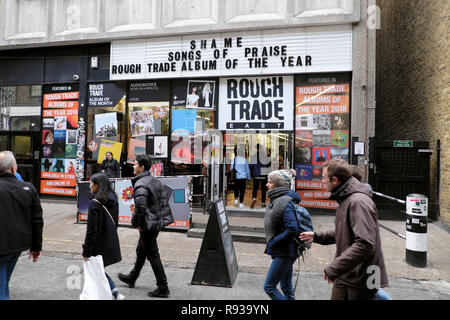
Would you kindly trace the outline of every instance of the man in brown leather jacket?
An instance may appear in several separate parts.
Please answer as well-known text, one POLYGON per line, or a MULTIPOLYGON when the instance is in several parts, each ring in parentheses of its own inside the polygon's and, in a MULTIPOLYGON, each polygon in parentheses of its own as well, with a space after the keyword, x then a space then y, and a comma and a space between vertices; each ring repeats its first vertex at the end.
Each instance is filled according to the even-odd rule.
POLYGON ((382 250, 376 207, 370 196, 371 192, 370 187, 363 184, 353 177, 350 167, 346 161, 339 159, 333 159, 324 164, 322 179, 331 193, 330 199, 338 202, 339 206, 336 212, 335 230, 324 232, 303 232, 299 238, 307 243, 315 242, 323 245, 336 244, 336 253, 334 261, 324 269, 324 279, 333 284, 331 299, 336 300, 346 299, 351 300, 374 299, 378 288, 388 286, 388 280, 382 250))

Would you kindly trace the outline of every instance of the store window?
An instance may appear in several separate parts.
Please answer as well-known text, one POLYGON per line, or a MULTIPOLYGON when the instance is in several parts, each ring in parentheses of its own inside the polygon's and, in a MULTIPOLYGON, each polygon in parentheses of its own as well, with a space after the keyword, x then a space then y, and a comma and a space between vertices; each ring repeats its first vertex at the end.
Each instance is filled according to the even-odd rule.
POLYGON ((200 175, 204 174, 206 156, 203 154, 208 143, 206 135, 206 130, 215 128, 215 113, 217 102, 217 82, 213 79, 204 79, 186 80, 175 80, 173 84, 171 134, 171 158, 170 175, 177 175, 189 174, 200 175))
POLYGON ((0 130, 9 131, 40 131, 41 98, 42 94, 42 85, 26 85, 24 86, 6 86, 0 87, 0 130))
POLYGON ((339 158, 349 161, 350 121, 350 96, 351 80, 349 74, 316 74, 296 76, 296 86, 295 90, 296 102, 295 166, 297 173, 297 188, 301 195, 303 206, 327 209, 334 209, 336 205, 335 201, 326 200, 329 196, 325 185, 321 183, 323 163, 334 158, 339 158), (310 192, 314 190, 319 192, 310 192))
POLYGON ((166 80, 158 81, 134 82, 129 83, 128 115, 127 146, 127 163, 124 170, 124 176, 133 176, 133 171, 132 167, 137 155, 148 154, 152 159, 152 174, 155 176, 161 176, 165 174, 169 156, 169 125, 170 111, 169 106, 170 82, 166 80))
POLYGON ((112 152, 114 158, 120 163, 126 158, 124 146, 126 135, 125 111, 126 103, 126 85, 123 83, 90 83, 88 86, 88 102, 86 128, 87 140, 86 159, 87 163, 86 178, 88 179, 95 173, 101 171, 101 164, 105 158, 106 152, 112 152))

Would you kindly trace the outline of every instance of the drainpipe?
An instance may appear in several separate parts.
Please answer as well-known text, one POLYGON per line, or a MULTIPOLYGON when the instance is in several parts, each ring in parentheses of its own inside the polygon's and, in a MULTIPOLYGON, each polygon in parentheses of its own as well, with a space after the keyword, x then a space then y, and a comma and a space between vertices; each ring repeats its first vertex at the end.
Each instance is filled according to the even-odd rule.
POLYGON ((441 219, 440 218, 440 193, 441 173, 441 141, 439 138, 437 141, 437 145, 436 149, 437 153, 437 183, 436 181, 437 187, 436 186, 437 191, 437 220, 441 219))
POLYGON ((366 54, 365 65, 366 63, 365 70, 365 86, 364 84, 363 89, 365 108, 365 139, 364 137, 366 151, 365 149, 364 176, 367 182, 368 176, 368 150, 369 152, 368 143, 368 138, 369 108, 368 86, 369 76, 369 38, 368 19, 369 1, 371 0, 366 0, 365 24, 366 38, 366 54))

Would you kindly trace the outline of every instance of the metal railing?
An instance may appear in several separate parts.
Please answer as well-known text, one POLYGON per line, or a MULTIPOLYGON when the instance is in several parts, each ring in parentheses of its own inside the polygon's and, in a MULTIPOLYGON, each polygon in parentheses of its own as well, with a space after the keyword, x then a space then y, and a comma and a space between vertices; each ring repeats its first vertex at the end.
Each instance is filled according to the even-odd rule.
MULTIPOLYGON (((394 201, 403 205, 407 204, 405 200, 401 200, 384 194, 374 191, 372 191, 372 193, 380 197, 385 198, 389 200, 394 201)), ((406 236, 405 236, 386 226, 380 223, 378 224, 381 225, 379 226, 388 231, 405 240, 406 240, 406 236)), ((406 211, 404 212, 401 213, 406 213, 406 211)))

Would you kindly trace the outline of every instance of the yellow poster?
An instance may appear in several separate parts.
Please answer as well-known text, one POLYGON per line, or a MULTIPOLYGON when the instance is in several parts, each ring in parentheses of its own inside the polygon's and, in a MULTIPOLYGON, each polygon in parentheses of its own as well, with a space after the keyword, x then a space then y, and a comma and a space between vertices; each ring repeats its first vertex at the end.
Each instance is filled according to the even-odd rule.
POLYGON ((113 155, 113 159, 120 159, 122 148, 122 143, 114 141, 112 141, 101 139, 98 158, 97 162, 98 162, 100 165, 105 158, 106 152, 110 151, 113 155))

